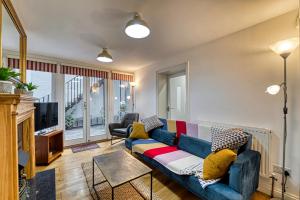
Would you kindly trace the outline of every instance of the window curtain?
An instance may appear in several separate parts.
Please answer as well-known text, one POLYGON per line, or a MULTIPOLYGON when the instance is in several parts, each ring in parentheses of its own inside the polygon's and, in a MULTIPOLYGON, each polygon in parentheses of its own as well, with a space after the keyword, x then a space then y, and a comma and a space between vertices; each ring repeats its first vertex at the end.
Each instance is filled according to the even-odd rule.
MULTIPOLYGON (((25 69, 30 70, 39 71, 48 72, 57 73, 57 64, 42 62, 35 61, 29 60, 27 60, 26 66, 28 67, 25 69)), ((8 58, 8 67, 11 68, 19 69, 20 67, 19 62, 20 64, 20 60, 16 58, 8 58)))
POLYGON ((123 81, 134 82, 134 75, 132 74, 128 74, 116 72, 112 72, 112 80, 119 80, 123 81))
POLYGON ((92 77, 96 77, 106 79, 108 79, 108 73, 107 71, 103 71, 91 69, 76 67, 64 65, 61 65, 60 69, 60 73, 63 74, 77 75, 82 76, 92 77))

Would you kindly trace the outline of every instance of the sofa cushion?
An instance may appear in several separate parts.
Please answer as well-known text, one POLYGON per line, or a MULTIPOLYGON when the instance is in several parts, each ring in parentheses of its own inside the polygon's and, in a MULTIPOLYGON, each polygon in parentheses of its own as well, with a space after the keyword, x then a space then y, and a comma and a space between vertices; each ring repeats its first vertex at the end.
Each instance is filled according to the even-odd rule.
POLYGON ((185 151, 195 155, 202 158, 206 158, 211 152, 211 143, 207 141, 196 138, 195 138, 182 134, 180 137, 179 143, 178 144, 178 148, 185 151))
POLYGON ((237 158, 237 154, 231 150, 229 149, 223 149, 217 152, 213 152, 208 156, 204 159, 203 170, 203 178, 206 180, 221 178, 222 177, 227 173, 229 165, 237 158))
POLYGON ((156 115, 140 120, 142 121, 143 124, 144 122, 145 127, 145 131, 148 132, 156 128, 161 127, 164 125, 159 119, 156 115))
POLYGON ((217 151, 228 148, 230 149, 237 150, 242 146, 247 143, 248 137, 243 131, 242 129, 238 128, 233 128, 227 129, 221 130, 223 129, 213 127, 212 130, 212 142, 211 151, 217 151))
POLYGON ((168 132, 167 130, 159 129, 161 128, 157 128, 153 130, 152 130, 150 134, 151 138, 152 138, 158 141, 166 144, 171 146, 175 144, 176 137, 176 133, 174 132, 168 132))
POLYGON ((167 120, 163 118, 159 118, 159 120, 163 123, 163 127, 162 125, 161 129, 166 130, 168 130, 167 124, 167 120))
POLYGON ((113 131, 119 133, 123 134, 127 134, 127 128, 116 128, 118 129, 113 129, 113 131))
POLYGON ((130 134, 129 138, 142 139, 148 139, 149 137, 148 133, 145 130, 144 125, 143 123, 133 122, 132 131, 130 134))

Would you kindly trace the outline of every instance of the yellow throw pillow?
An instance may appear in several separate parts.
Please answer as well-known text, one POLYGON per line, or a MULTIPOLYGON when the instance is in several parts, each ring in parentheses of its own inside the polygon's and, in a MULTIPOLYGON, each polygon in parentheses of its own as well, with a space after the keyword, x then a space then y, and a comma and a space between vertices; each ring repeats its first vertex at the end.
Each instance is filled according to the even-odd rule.
POLYGON ((232 150, 228 149, 224 149, 217 152, 213 152, 204 159, 203 170, 203 179, 207 180, 220 178, 225 175, 231 163, 236 160, 237 156, 237 154, 232 150))
POLYGON ((144 124, 143 123, 135 122, 133 124, 133 129, 129 137, 129 138, 140 139, 147 139, 149 138, 148 134, 145 130, 144 124))

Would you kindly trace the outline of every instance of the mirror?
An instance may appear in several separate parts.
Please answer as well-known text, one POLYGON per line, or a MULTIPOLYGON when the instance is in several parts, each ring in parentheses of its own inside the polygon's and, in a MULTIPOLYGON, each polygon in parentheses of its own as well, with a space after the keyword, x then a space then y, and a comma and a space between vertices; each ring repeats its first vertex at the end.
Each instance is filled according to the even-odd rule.
POLYGON ((12 4, 11 0, 2 0, 1 11, 0 13, 2 18, 1 22, 1 35, 0 33, 2 39, 0 43, 1 50, 0 53, 0 62, 1 66, 8 66, 8 56, 14 58, 19 58, 19 72, 21 73, 20 80, 25 83, 26 81, 26 64, 27 42, 27 37, 25 32, 20 21, 16 12, 12 4))
POLYGON ((2 4, 2 66, 8 67, 7 66, 9 65, 8 60, 8 58, 17 58, 19 59, 20 52, 19 50, 20 46, 19 41, 20 43, 20 35, 13 22, 6 10, 4 6, 2 4))

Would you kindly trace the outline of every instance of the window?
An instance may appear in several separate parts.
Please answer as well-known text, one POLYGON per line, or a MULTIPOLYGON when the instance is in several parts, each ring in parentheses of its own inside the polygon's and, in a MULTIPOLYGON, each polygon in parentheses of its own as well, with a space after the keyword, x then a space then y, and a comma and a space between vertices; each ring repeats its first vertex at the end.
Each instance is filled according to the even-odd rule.
POLYGON ((113 118, 114 122, 119 122, 123 117, 126 113, 134 111, 133 110, 132 99, 130 87, 130 83, 129 81, 113 80, 113 85, 114 105, 114 114, 113 118))
POLYGON ((34 91, 33 96, 37 98, 39 102, 46 102, 55 101, 55 91, 52 80, 53 76, 53 73, 47 72, 35 71, 31 70, 27 70, 26 78, 27 83, 32 82, 33 84, 38 86, 39 87, 35 90, 34 91))

